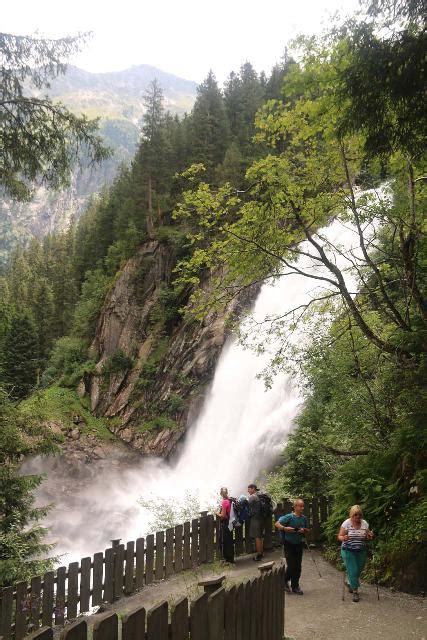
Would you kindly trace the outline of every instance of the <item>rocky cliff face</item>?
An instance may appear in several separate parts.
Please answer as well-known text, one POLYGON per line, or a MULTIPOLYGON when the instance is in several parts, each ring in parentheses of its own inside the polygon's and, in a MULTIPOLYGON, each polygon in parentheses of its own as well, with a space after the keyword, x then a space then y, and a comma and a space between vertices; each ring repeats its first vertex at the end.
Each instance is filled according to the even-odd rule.
MULTIPOLYGON (((227 334, 226 318, 252 302, 256 291, 248 291, 243 299, 236 300, 223 314, 212 313, 201 322, 185 319, 176 314, 175 319, 165 326, 164 317, 170 314, 170 308, 164 303, 175 262, 171 248, 157 241, 152 241, 143 245, 135 256, 127 262, 106 299, 100 315, 96 335, 91 348, 92 354, 97 356, 96 374, 80 384, 80 394, 90 394, 92 411, 99 415, 115 417, 113 432, 122 440, 143 454, 153 454, 169 457, 200 409, 206 387, 212 379, 216 363, 227 334)), ((203 286, 209 286, 208 278, 203 286)))

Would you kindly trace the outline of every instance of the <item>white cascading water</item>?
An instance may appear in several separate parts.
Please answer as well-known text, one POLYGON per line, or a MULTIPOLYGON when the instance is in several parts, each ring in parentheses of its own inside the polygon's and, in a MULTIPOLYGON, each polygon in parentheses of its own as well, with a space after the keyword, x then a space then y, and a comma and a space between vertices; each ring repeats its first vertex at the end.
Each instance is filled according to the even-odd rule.
MULTIPOLYGON (((182 499, 186 492, 199 493, 201 508, 212 505, 212 496, 217 496, 220 486, 227 486, 232 495, 239 495, 250 481, 254 481, 278 459, 290 432, 301 401, 298 390, 289 375, 282 373, 276 376, 271 389, 266 390, 263 381, 256 377, 268 363, 275 345, 271 344, 267 352, 260 355, 251 350, 243 348, 234 337, 230 337, 224 347, 218 362, 212 384, 199 417, 190 428, 178 460, 172 466, 160 459, 142 460, 137 466, 113 472, 109 470, 102 472, 76 496, 71 490, 69 504, 58 504, 49 517, 52 540, 58 541, 57 551, 65 554, 61 562, 68 562, 106 548, 112 538, 120 538, 125 542, 146 534, 149 514, 138 504, 139 497, 159 496, 174 503, 182 499)), ((309 301, 315 292, 319 293, 319 282, 297 273, 278 278, 274 283, 263 285, 252 312, 257 320, 283 313, 309 301)), ((354 229, 337 221, 323 231, 323 237, 338 245, 345 254, 358 247, 358 239, 354 229)), ((302 255, 295 264, 304 271, 318 274, 325 273, 325 268, 302 255)), ((349 263, 344 256, 337 254, 335 260, 340 268, 348 270, 349 263)), ((50 470, 40 467, 40 460, 36 460, 29 468, 35 472, 50 470)), ((354 286, 354 275, 348 271, 346 277, 350 291, 354 286)), ((293 339, 301 339, 296 330, 293 339)))

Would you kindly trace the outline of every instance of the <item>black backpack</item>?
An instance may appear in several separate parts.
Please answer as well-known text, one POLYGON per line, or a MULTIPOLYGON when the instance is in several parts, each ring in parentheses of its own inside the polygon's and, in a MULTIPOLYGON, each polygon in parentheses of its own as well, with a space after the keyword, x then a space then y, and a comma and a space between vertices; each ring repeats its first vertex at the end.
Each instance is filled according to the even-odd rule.
POLYGON ((271 517, 273 513, 273 503, 272 499, 268 494, 264 493, 259 493, 258 496, 260 503, 260 515, 264 518, 271 517))
POLYGON ((250 516, 248 499, 244 498, 239 499, 233 498, 229 498, 232 502, 234 507, 234 511, 237 518, 237 522, 236 522, 235 526, 239 526, 248 520, 250 516))

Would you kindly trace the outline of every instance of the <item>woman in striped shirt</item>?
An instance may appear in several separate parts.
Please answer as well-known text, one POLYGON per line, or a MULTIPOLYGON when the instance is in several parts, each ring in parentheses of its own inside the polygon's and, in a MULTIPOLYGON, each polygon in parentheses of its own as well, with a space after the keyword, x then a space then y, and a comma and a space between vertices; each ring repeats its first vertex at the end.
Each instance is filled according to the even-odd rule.
POLYGON ((348 580, 349 590, 353 595, 353 601, 358 603, 359 599, 358 587, 359 589, 359 578, 365 564, 367 555, 366 543, 373 538, 373 532, 369 530, 369 525, 362 517, 362 511, 359 505, 355 505, 350 508, 349 518, 342 523, 338 536, 338 540, 342 541, 341 550, 341 556, 345 564, 348 580))

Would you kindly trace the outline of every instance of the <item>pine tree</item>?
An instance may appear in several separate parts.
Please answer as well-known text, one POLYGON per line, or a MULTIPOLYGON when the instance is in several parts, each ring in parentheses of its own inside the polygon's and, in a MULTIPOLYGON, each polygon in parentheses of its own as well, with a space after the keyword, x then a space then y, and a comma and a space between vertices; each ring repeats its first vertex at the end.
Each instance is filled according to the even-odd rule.
POLYGON ((147 176, 147 232, 150 238, 153 236, 154 224, 153 201, 153 188, 161 189, 164 166, 164 145, 163 128, 164 120, 163 93, 161 88, 156 79, 149 84, 144 96, 144 100, 145 112, 143 117, 142 134, 142 138, 139 153, 143 162, 145 171, 147 176))
POLYGON ((9 329, 5 337, 1 366, 1 378, 9 394, 12 399, 21 399, 28 395, 28 394, 35 385, 40 364, 40 355, 36 329, 33 322, 26 313, 17 313, 11 320, 9 329))
POLYGON ((104 146, 98 133, 98 120, 90 120, 85 116, 76 116, 60 103, 53 102, 45 96, 39 97, 29 94, 27 88, 33 86, 40 90, 49 87, 49 81, 65 71, 64 60, 79 50, 84 41, 84 36, 68 37, 57 40, 50 40, 0 33, 0 103, 2 107, 2 116, 0 122, 0 144, 2 151, 0 158, 0 184, 9 195, 18 200, 27 200, 31 198, 30 183, 37 180, 55 188, 68 185, 71 169, 79 158, 81 151, 85 152, 89 161, 97 163, 109 156, 110 152, 104 146))
POLYGON ((32 291, 32 315, 37 333, 39 349, 40 364, 46 361, 48 357, 53 338, 59 336, 54 336, 53 332, 54 314, 55 309, 53 292, 51 287, 46 278, 40 277, 36 282, 32 291))
POLYGON ((229 138, 229 129, 223 96, 218 87, 214 74, 211 70, 206 79, 198 88, 198 95, 192 112, 191 125, 191 151, 192 161, 196 163, 203 163, 206 168, 206 181, 212 180, 215 167, 223 161, 229 138))
POLYGON ((33 490, 41 483, 41 476, 25 476, 20 473, 20 464, 23 456, 51 453, 54 449, 54 443, 52 435, 41 423, 35 424, 28 417, 24 418, 16 407, 10 400, 4 390, 0 387, 0 586, 5 586, 41 573, 51 568, 54 558, 43 560, 52 546, 42 542, 47 530, 38 524, 48 511, 47 507, 34 507, 33 490))
POLYGON ((250 149, 253 147, 252 139, 255 133, 255 129, 254 122, 256 113, 264 99, 264 89, 253 66, 249 62, 245 62, 240 69, 239 74, 231 73, 225 86, 224 97, 232 135, 239 145, 244 155, 248 156, 254 152, 250 149))

